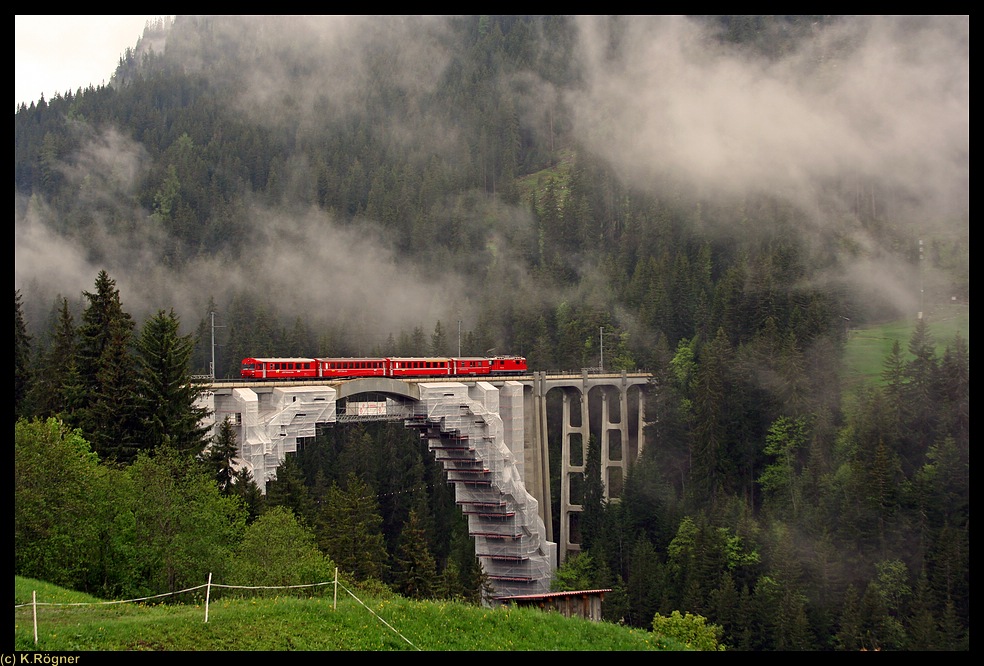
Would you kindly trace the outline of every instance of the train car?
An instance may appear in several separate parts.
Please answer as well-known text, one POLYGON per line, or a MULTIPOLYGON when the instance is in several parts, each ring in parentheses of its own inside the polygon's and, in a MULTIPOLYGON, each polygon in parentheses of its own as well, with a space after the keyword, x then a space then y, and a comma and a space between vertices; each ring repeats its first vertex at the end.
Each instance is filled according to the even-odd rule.
POLYGON ((317 377, 318 365, 316 359, 310 358, 251 358, 243 359, 241 367, 241 378, 246 379, 307 379, 317 377))
POLYGON ((441 376, 453 376, 455 367, 454 359, 447 357, 389 357, 389 377, 418 377, 441 376))
POLYGON ((389 372, 389 359, 385 358, 316 358, 318 366, 318 377, 331 378, 338 378, 388 376, 389 372))
POLYGON ((486 376, 491 374, 491 359, 483 357, 461 357, 453 359, 454 365, 454 374, 458 376, 486 376))

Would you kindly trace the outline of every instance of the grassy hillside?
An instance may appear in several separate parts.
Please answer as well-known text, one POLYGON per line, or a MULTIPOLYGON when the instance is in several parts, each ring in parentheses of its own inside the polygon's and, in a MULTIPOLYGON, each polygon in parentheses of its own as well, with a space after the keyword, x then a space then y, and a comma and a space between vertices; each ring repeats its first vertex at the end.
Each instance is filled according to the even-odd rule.
MULTIPOLYGON (((317 588, 309 598, 283 597, 219 599, 209 602, 207 624, 204 604, 106 603, 89 596, 30 579, 15 577, 14 649, 20 651, 386 651, 622 651, 663 650, 651 632, 530 609, 490 609, 446 602, 413 602, 399 597, 375 598, 358 593, 360 601, 341 589, 334 609, 333 587, 317 588), (38 605, 38 641, 35 646, 31 600, 36 591, 38 605)), ((662 643, 677 646, 667 638, 662 643)))
MULTIPOLYGON (((869 382, 880 384, 885 358, 890 354, 894 342, 899 341, 904 358, 909 359, 908 345, 916 323, 914 319, 910 321, 895 321, 878 326, 850 331, 845 349, 844 360, 845 397, 850 398, 859 384, 869 382)), ((935 342, 939 358, 958 332, 969 345, 969 304, 955 304, 938 308, 926 314, 930 332, 935 342)))

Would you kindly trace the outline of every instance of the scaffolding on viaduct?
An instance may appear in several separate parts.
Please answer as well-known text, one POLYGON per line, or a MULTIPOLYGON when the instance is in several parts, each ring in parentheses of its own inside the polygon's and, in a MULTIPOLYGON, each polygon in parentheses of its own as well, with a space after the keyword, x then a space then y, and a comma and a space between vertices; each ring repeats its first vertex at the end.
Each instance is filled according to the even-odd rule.
POLYGON ((214 382, 205 395, 215 423, 229 417, 236 428, 239 445, 239 467, 246 467, 264 490, 286 455, 297 451, 298 440, 315 437, 317 425, 380 419, 402 421, 405 427, 416 429, 445 471, 448 482, 454 486, 456 502, 466 516, 477 555, 500 597, 548 593, 554 569, 580 547, 579 516, 583 508, 581 491, 592 437, 600 449, 600 465, 606 500, 617 501, 630 464, 643 451, 647 373, 593 373, 585 370, 578 374, 548 375, 542 372, 518 378, 471 379, 459 378, 449 381, 372 378, 323 383, 301 382, 214 382), (551 490, 559 477, 558 516, 554 520, 551 490), (551 475, 551 449, 560 468, 551 475))

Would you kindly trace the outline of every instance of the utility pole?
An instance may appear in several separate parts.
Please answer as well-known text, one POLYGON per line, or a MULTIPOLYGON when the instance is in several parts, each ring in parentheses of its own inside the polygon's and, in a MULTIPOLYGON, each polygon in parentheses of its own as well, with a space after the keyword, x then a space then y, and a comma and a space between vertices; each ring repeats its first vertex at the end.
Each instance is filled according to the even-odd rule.
MULTIPOLYGON (((213 381, 215 378, 215 331, 216 327, 215 322, 215 318, 216 312, 212 311, 210 312, 211 324, 211 351, 210 376, 213 381)), ((223 326, 219 326, 221 329, 223 326)))
POLYGON ((215 311, 210 312, 211 322, 211 352, 210 375, 213 380, 215 379, 215 321, 214 323, 215 315, 215 311))
POLYGON ((604 331, 604 327, 600 327, 600 371, 604 373, 604 336, 603 338, 604 331))
POLYGON ((461 320, 457 320, 458 328, 458 357, 461 357, 461 320))
POLYGON ((919 263, 920 285, 920 310, 917 319, 922 319, 924 310, 924 283, 923 285, 924 277, 923 265, 924 255, 924 244, 922 239, 918 240, 919 246, 919 263))

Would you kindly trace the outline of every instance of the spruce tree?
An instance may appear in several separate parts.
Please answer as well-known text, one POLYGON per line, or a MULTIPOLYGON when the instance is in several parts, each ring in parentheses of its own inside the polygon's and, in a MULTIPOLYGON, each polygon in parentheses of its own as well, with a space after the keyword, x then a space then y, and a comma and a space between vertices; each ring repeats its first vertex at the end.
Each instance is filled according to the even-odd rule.
POLYGON ((590 550, 596 544, 602 545, 604 535, 605 513, 606 502, 605 497, 605 487, 602 475, 600 446, 595 436, 591 435, 588 440, 587 461, 583 475, 584 479, 583 492, 583 509, 580 520, 581 528, 581 547, 582 551, 590 550))
POLYGON ((226 416, 220 425, 218 431, 212 440, 211 444, 204 453, 204 461, 208 469, 212 472, 221 491, 226 494, 231 494, 236 475, 235 466, 238 459, 238 442, 230 416, 226 416))
POLYGON ((97 275, 95 292, 82 292, 88 301, 78 332, 79 336, 78 368, 81 382, 79 423, 92 442, 94 449, 102 458, 130 462, 141 448, 137 404, 137 390, 131 350, 133 323, 131 315, 123 310, 115 282, 104 269, 97 275))
POLYGON ((407 521, 403 527, 394 559, 394 586, 399 593, 411 599, 431 599, 439 589, 435 560, 428 546, 426 535, 415 510, 411 510, 407 521))
POLYGON ((143 428, 143 440, 148 447, 156 447, 166 443, 178 450, 198 456, 204 448, 208 429, 202 422, 209 410, 197 404, 203 389, 190 381, 189 365, 194 346, 191 335, 179 335, 179 321, 173 311, 166 313, 160 309, 144 326, 136 346, 139 400, 138 414, 143 428))
POLYGON ((351 574, 358 580, 383 580, 387 570, 387 553, 381 527, 382 523, 375 491, 354 473, 350 473, 343 488, 334 482, 329 489, 323 507, 324 514, 321 518, 322 529, 319 534, 319 547, 330 556, 340 569, 351 574))
POLYGON ((267 483, 266 504, 268 508, 283 506, 289 508, 300 521, 308 526, 313 526, 315 519, 315 504, 308 490, 304 472, 297 459, 296 455, 287 455, 276 470, 276 478, 267 483))
POLYGON ((246 524, 252 524, 266 509, 266 497, 255 481, 248 467, 244 467, 234 472, 234 482, 232 486, 233 494, 239 498, 246 510, 246 524))
POLYGON ((70 417, 73 405, 71 405, 73 393, 78 390, 79 375, 76 363, 77 344, 74 320, 69 308, 67 298, 61 298, 50 344, 40 355, 38 363, 38 373, 32 386, 30 403, 36 415, 41 417, 58 416, 74 424, 70 417))
POLYGON ((21 307, 21 295, 19 290, 15 289, 15 332, 14 345, 15 387, 14 402, 15 420, 24 414, 25 402, 31 383, 30 363, 31 349, 31 338, 27 333, 26 326, 21 307))

